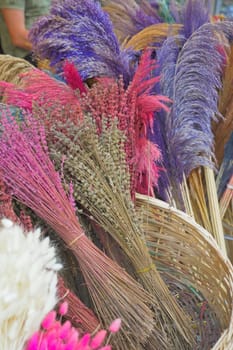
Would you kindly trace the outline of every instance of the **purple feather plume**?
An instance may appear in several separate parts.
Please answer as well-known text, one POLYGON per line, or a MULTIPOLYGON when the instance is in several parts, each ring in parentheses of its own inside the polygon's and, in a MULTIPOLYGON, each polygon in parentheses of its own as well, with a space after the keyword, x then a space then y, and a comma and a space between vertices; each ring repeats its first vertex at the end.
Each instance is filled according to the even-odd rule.
POLYGON ((186 4, 184 6, 181 12, 181 24, 183 24, 183 31, 184 35, 187 39, 200 27, 204 24, 210 22, 211 11, 210 8, 210 1, 207 1, 207 5, 205 0, 188 0, 186 4))
POLYGON ((116 77, 123 75, 126 84, 130 81, 133 73, 130 63, 134 53, 126 50, 121 52, 118 41, 113 31, 112 24, 107 14, 101 8, 99 4, 91 0, 62 0, 55 0, 52 5, 49 15, 41 17, 33 26, 29 33, 29 37, 33 45, 33 49, 36 55, 43 59, 49 59, 51 66, 55 67, 58 73, 62 73, 62 66, 65 61, 73 62, 80 73, 83 80, 90 78, 101 76, 116 77))
MULTIPOLYGON (((221 65, 224 63, 222 57, 216 48, 220 43, 214 35, 214 30, 221 32, 222 29, 228 36, 231 33, 232 29, 230 24, 217 27, 213 25, 209 24, 209 30, 203 30, 205 23, 209 21, 209 8, 204 6, 204 1, 200 0, 189 0, 180 13, 180 18, 176 18, 177 22, 184 24, 184 28, 178 36, 167 38, 157 53, 159 72, 157 72, 161 77, 159 90, 157 92, 167 96, 175 102, 171 113, 166 115, 158 115, 156 123, 159 123, 161 132, 164 137, 164 144, 161 144, 161 137, 155 141, 161 149, 163 160, 167 173, 161 173, 160 182, 163 184, 159 187, 164 194, 163 185, 169 184, 166 177, 170 178, 173 183, 181 183, 183 179, 183 171, 187 175, 195 166, 210 164, 209 157, 211 154, 213 139, 210 123, 211 117, 217 110, 217 88, 221 85, 220 78, 221 65), (190 143, 193 137, 193 142, 198 142, 198 137, 203 137, 198 151, 193 153, 191 145, 189 149, 182 148, 185 144, 185 134, 187 138, 190 130, 190 143), (202 118, 202 114, 201 107, 197 103, 199 97, 202 101, 202 94, 205 95, 209 89, 209 85, 211 89, 210 92, 212 96, 207 96, 203 101, 203 109, 207 108, 209 112, 206 122, 197 118, 202 118), (192 82, 199 88, 198 94, 196 99, 195 92, 191 84, 193 79, 197 79, 192 82), (175 123, 180 118, 186 118, 188 122, 181 125, 175 123), (212 60, 212 55, 212 51, 216 60, 214 64, 212 60), (212 65, 208 66, 209 57, 211 57, 212 65), (193 116, 194 121, 197 115, 196 123, 188 118, 193 116), (181 84, 181 88, 177 90, 177 84, 181 84), (194 39, 187 40, 192 34, 194 39), (183 59, 187 60, 185 67, 183 59), (192 162, 196 156, 196 163, 192 162), (183 159, 185 154, 188 159, 183 159), (199 77, 202 84, 199 85, 199 77), (179 143, 179 147, 173 147, 179 143), (200 32, 197 32, 201 26, 200 32), (204 78, 206 73, 207 79, 204 78), (183 151, 184 155, 180 156, 183 151), (187 56, 185 53, 187 48, 187 56)), ((155 129, 159 128, 155 124, 155 129)))
POLYGON ((221 87, 221 76, 225 58, 222 53, 220 37, 216 35, 216 32, 223 34, 232 42, 233 28, 233 23, 229 22, 213 24, 205 24, 192 34, 183 47, 180 53, 176 64, 174 81, 173 96, 173 107, 170 115, 166 120, 166 125, 168 145, 168 152, 171 166, 176 173, 176 176, 181 182, 183 174, 188 175, 195 168, 199 166, 213 166, 211 159, 213 155, 213 136, 211 128, 211 123, 219 114, 217 105, 218 101, 218 91, 221 87))

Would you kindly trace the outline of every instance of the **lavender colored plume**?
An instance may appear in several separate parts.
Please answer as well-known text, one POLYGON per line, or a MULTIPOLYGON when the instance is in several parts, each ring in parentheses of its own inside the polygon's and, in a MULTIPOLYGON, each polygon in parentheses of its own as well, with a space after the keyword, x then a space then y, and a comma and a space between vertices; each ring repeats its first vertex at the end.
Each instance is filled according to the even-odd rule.
POLYGON ((49 60, 51 65, 55 67, 58 72, 62 72, 63 61, 67 60, 74 63, 84 80, 94 77, 101 76, 117 77, 122 74, 126 83, 130 81, 133 72, 131 70, 130 61, 133 55, 132 51, 121 51, 119 45, 118 41, 113 31, 111 22, 108 16, 101 8, 99 4, 91 0, 66 0, 62 1, 57 0, 52 3, 50 14, 41 18, 35 23, 30 31, 29 36, 33 46, 34 51, 40 58, 49 60))
POLYGON ((192 34, 194 32, 201 26, 206 23, 210 22, 211 11, 210 10, 210 1, 207 1, 207 5, 205 0, 188 0, 181 10, 180 21, 181 24, 183 24, 183 32, 186 39, 188 39, 192 34))
POLYGON ((177 176, 181 182, 183 172, 187 175, 195 168, 199 166, 213 166, 211 159, 213 155, 213 135, 211 129, 211 123, 219 114, 217 105, 218 99, 218 91, 221 87, 221 80, 222 70, 225 58, 221 50, 221 42, 220 36, 215 34, 225 34, 228 40, 232 41, 233 27, 233 23, 229 22, 212 24, 206 24, 202 26, 196 31, 192 35, 187 41, 181 51, 178 58, 175 71, 173 98, 174 103, 172 109, 171 115, 167 119, 166 124, 168 145, 169 147, 168 151, 172 168, 176 170, 177 176))
MULTIPOLYGON (((183 115, 179 116, 179 111, 175 112, 177 109, 177 105, 180 109, 189 107, 193 112, 193 117, 196 113, 201 119, 200 111, 197 110, 197 101, 195 101, 195 91, 192 92, 192 86, 186 91, 181 89, 176 92, 177 84, 184 83, 183 88, 192 83, 192 79, 196 77, 196 83, 197 87, 199 77, 206 85, 200 85, 198 94, 201 100, 201 95, 207 93, 207 86, 213 87, 211 92, 216 100, 212 100, 212 105, 213 115, 216 108, 217 88, 220 84, 220 80, 216 83, 216 79, 220 79, 219 67, 212 60, 212 65, 208 67, 208 62, 211 56, 210 52, 214 52, 214 56, 218 62, 222 62, 221 56, 216 49, 216 45, 219 45, 217 38, 213 39, 215 30, 221 32, 221 29, 230 35, 231 29, 230 25, 219 27, 209 24, 209 32, 206 30, 198 32, 200 27, 209 21, 209 8, 204 6, 204 1, 200 0, 189 0, 183 8, 181 7, 180 17, 176 17, 176 22, 183 23, 184 28, 179 35, 167 38, 157 53, 159 71, 156 73, 161 76, 159 93, 167 96, 174 101, 174 107, 171 114, 165 116, 159 114, 157 124, 160 123, 161 132, 164 137, 164 141, 165 145, 162 145, 159 139, 154 141, 161 147, 165 169, 166 168, 168 177, 174 182, 182 182, 184 168, 187 175, 193 167, 183 163, 184 159, 177 154, 178 150, 171 145, 170 137, 178 131, 173 129, 177 122, 172 119, 181 117, 184 118, 185 113, 190 111, 184 109, 183 115), (212 82, 209 78, 208 69, 212 70, 212 82), (207 81, 202 75, 206 67, 207 81), (183 104, 183 100, 184 96, 188 99, 186 105, 183 104), (194 35, 193 40, 187 41, 191 35, 194 35), (186 57, 184 54, 186 49, 188 50, 186 57), (200 65, 200 72, 198 72, 198 65, 200 65), (179 60, 184 57, 186 61, 179 60), (203 34, 203 44, 201 36, 203 34), (178 106, 181 102, 183 106, 178 106)), ((192 136, 198 137, 201 132, 204 125, 211 138, 206 140, 207 146, 207 154, 211 154, 210 150, 213 140, 209 120, 207 124, 199 121, 192 125, 191 120, 187 126, 184 122, 188 138, 188 131, 191 126, 190 132, 195 133, 192 136), (200 129, 199 131, 194 128, 200 129)), ((203 158, 196 156, 196 164, 201 165, 199 161, 207 160, 207 156, 203 158)), ((161 173, 161 181, 166 184, 166 172, 161 173)), ((184 154, 186 152, 188 161, 189 153, 194 152, 191 148, 187 151, 184 147, 184 154)), ((179 129, 176 140, 180 137, 181 129, 179 129)), ((182 153, 182 147, 179 147, 179 154, 182 153)), ((186 115, 187 120, 191 115, 186 115)), ((205 148, 204 142, 201 149, 205 148)), ((203 142, 206 141, 203 135, 203 142)), ((192 163, 191 156, 189 162, 192 163)), ((207 95, 206 99, 209 104, 207 95)), ((180 140, 180 144, 184 141, 180 140)), ((175 145, 177 141, 172 145, 175 145)))
POLYGON ((162 93, 166 95, 171 98, 173 98, 173 93, 175 70, 176 65, 179 54, 187 39, 197 30, 204 24, 209 22, 210 13, 209 8, 205 6, 205 0, 188 0, 186 4, 181 8, 180 12, 177 12, 176 21, 181 24, 183 24, 183 27, 180 32, 178 36, 169 37, 165 40, 162 46, 158 51, 157 55, 158 59, 159 72, 158 72, 161 76, 161 85, 162 93))

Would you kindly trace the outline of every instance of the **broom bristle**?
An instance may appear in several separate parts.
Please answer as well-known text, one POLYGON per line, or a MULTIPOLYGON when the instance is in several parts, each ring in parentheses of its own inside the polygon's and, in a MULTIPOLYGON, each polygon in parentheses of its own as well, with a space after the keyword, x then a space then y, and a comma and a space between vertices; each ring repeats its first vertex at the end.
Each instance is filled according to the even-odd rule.
POLYGON ((68 303, 69 307, 66 315, 66 319, 69 319, 74 327, 80 328, 86 332, 93 333, 97 329, 100 324, 99 320, 97 318, 91 309, 90 309, 84 304, 82 302, 72 291, 67 288, 63 279, 60 275, 58 278, 58 294, 62 301, 66 301, 68 303))

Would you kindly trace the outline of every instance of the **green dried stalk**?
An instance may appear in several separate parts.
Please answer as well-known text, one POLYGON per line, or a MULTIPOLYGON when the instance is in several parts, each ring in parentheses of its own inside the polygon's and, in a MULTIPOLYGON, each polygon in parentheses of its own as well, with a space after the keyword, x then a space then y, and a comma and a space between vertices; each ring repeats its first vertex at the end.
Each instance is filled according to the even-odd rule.
MULTIPOLYGON (((160 276, 150 256, 142 229, 140 220, 135 210, 130 194, 130 178, 125 159, 125 154, 123 149, 124 137, 117 127, 117 120, 113 121, 111 125, 107 125, 103 118, 101 134, 97 135, 95 124, 90 116, 85 116, 83 124, 78 127, 69 124, 60 126, 62 130, 66 130, 66 135, 59 131, 58 125, 51 130, 55 139, 49 144, 52 158, 59 164, 65 154, 64 171, 66 181, 72 181, 74 188, 74 197, 117 242, 128 256, 142 285, 153 297, 153 308, 158 326, 162 335, 167 342, 167 349, 175 347, 184 349, 189 348, 189 344, 194 343, 189 320, 180 308, 160 276)), ((156 344, 152 344, 150 338, 150 344, 156 349, 156 344)))

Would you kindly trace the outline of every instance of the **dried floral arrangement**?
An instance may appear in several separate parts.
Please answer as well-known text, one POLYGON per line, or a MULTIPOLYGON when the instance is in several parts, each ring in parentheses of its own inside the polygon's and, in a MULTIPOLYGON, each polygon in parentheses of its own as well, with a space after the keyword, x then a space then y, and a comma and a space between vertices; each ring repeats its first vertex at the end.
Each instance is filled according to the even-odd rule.
POLYGON ((121 320, 117 319, 112 322, 108 328, 108 331, 104 330, 99 330, 92 336, 88 333, 82 336, 79 334, 78 330, 73 327, 69 321, 64 322, 66 323, 61 323, 62 319, 68 311, 69 305, 65 302, 60 305, 58 312, 52 311, 45 317, 41 324, 41 329, 32 335, 32 336, 28 341, 25 350, 41 350, 45 349, 52 350, 88 350, 110 350, 113 348, 109 344, 110 339, 112 335, 118 332, 121 326, 121 320))
MULTIPOLYGON (((232 157, 229 142, 224 156, 221 138, 227 143, 231 135, 231 123, 232 41, 233 27, 230 21, 214 23, 210 20, 210 11, 204 0, 187 0, 184 5, 167 6, 165 1, 149 4, 144 0, 139 4, 133 0, 126 2, 103 1, 105 11, 109 13, 113 23, 99 5, 91 1, 55 0, 49 15, 41 19, 35 24, 30 33, 36 56, 48 60, 58 76, 54 77, 30 67, 25 67, 26 72, 14 78, 7 75, 7 66, 11 67, 10 60, 4 63, 5 83, 0 83, 0 93, 6 103, 20 108, 20 119, 27 121, 18 126, 10 115, 2 105, 3 129, 0 167, 7 185, 17 198, 31 208, 53 228, 76 255, 93 301, 97 318, 59 278, 59 296, 65 295, 71 304, 66 315, 71 321, 79 308, 84 330, 91 332, 100 320, 105 327, 120 313, 123 327, 113 344, 118 349, 138 348, 165 349, 173 348, 194 349, 193 336, 189 329, 189 322, 170 293, 150 257, 141 225, 143 214, 135 211, 133 200, 137 192, 158 196, 195 216, 198 222, 212 232, 225 253, 222 220, 232 202, 232 157), (102 254, 86 236, 76 216, 74 199, 78 202, 79 215, 84 215, 92 224, 103 245, 105 252, 110 254, 109 242, 117 253, 110 256, 117 258, 117 264, 102 254), (50 160, 45 138, 49 141, 49 151, 62 175, 63 184, 71 196, 66 195, 50 160), (222 166, 218 179, 218 199, 214 175, 215 157, 222 166), (145 323, 136 312, 137 305, 147 317, 145 323), (105 277, 112 281, 110 290, 104 285, 105 277), (132 274, 132 278, 120 269, 118 262, 132 274), (225 123, 216 124, 222 116, 226 117, 225 123), (102 268, 93 265, 93 261, 98 261, 102 268), (38 206, 38 198, 42 204, 43 211, 38 206), (147 46, 154 49, 141 52, 147 46)), ((3 189, 0 214, 7 213, 14 220, 19 220, 11 209, 11 196, 3 189)), ((31 229, 30 221, 23 213, 21 221, 31 229)), ((85 345, 92 346, 88 335, 85 345)), ((72 329, 68 322, 66 334, 72 329)), ((20 62, 19 71, 24 69, 20 62)))
POLYGON ((3 131, 1 138, 1 163, 0 167, 3 173, 4 179, 16 198, 33 210, 37 215, 45 220, 62 238, 66 244, 74 253, 78 261, 94 304, 95 310, 105 325, 120 314, 125 327, 117 338, 118 348, 127 348, 129 344, 137 346, 145 341, 150 334, 154 324, 153 315, 149 308, 152 298, 136 281, 128 276, 125 271, 107 257, 88 239, 81 227, 75 214, 72 197, 72 185, 70 197, 67 196, 62 186, 60 178, 48 156, 45 135, 42 127, 35 119, 28 117, 25 123, 20 126, 13 120, 9 123, 9 117, 2 118, 3 131), (145 314, 147 321, 141 319, 140 314, 145 314), (126 300, 133 300, 131 304, 127 304, 126 300), (19 163, 22 173, 18 174, 19 163), (109 282, 103 284, 103 279, 109 282), (135 332, 139 335, 136 339, 135 332), (19 156, 23 151, 23 157, 19 156))
MULTIPOLYGON (((70 128, 65 124, 60 124, 60 130, 66 130, 64 135, 68 142, 74 141, 72 147, 74 154, 81 154, 81 150, 77 151, 78 144, 80 136, 78 131, 83 129, 83 143, 87 145, 87 134, 89 140, 97 140, 99 132, 103 136, 103 129, 102 120, 107 114, 106 125, 111 126, 111 119, 117 115, 119 129, 123 130, 126 137, 120 134, 111 134, 108 127, 105 132, 106 143, 100 146, 97 156, 98 163, 87 166, 81 165, 84 171, 72 180, 75 190, 79 189, 82 197, 75 197, 93 216, 102 227, 113 236, 123 249, 132 262, 135 272, 149 270, 142 273, 137 273, 143 285, 155 298, 154 302, 155 318, 161 317, 160 323, 167 329, 166 333, 173 332, 168 341, 180 342, 176 338, 174 331, 167 325, 174 322, 184 338, 189 342, 193 337, 186 326, 188 322, 175 301, 170 295, 168 290, 154 267, 144 240, 142 233, 138 227, 138 221, 133 222, 134 215, 130 194, 134 196, 136 182, 136 190, 144 177, 146 182, 145 190, 152 191, 157 175, 157 168, 153 163, 158 157, 159 151, 146 138, 146 132, 151 123, 152 113, 163 106, 162 101, 162 96, 150 96, 150 90, 154 83, 158 81, 158 78, 148 79, 143 78, 154 68, 154 61, 151 57, 150 50, 143 57, 133 80, 125 94, 122 82, 116 83, 109 81, 106 88, 97 83, 77 104, 81 105, 84 111, 88 110, 93 113, 97 129, 92 127, 92 134, 88 135, 85 125, 81 128, 80 122, 84 117, 77 118, 78 126, 76 130, 72 124, 70 128), (100 181, 102 186, 98 182, 95 191, 99 197, 101 188, 105 205, 109 209, 103 218, 103 208, 99 199, 95 202, 93 182, 94 177, 100 181), (97 176, 96 172, 106 155, 117 164, 106 164, 107 168, 100 169, 97 176), (125 154, 118 159, 121 154, 118 149, 118 143, 122 137, 124 148, 127 153, 126 165, 123 161, 125 154), (113 190, 107 183, 114 183, 114 172, 116 178, 123 176, 122 183, 115 183, 113 190), (85 200, 89 203, 84 205, 84 198, 85 192, 83 186, 89 186, 90 190, 86 195, 85 200), (131 181, 127 180, 127 163, 131 170, 131 181), (83 184, 82 179, 86 180, 88 172, 90 174, 89 185, 83 184), (112 170, 107 179, 103 176, 108 168, 112 170), (115 156, 104 154, 110 147, 115 156), (123 212, 121 216, 113 210, 114 206, 123 212), (118 197, 114 193, 126 194, 126 199, 118 197), (122 215, 129 219, 121 222, 122 215), (69 133, 74 128, 76 136, 69 133), (157 309, 161 309, 162 317, 158 314, 157 309), (102 101, 108 100, 108 104, 102 105, 102 101), (164 295, 162 304, 160 303, 161 295, 164 295), (124 245, 127 240, 129 245, 124 245), (126 114, 127 109, 130 113, 126 114), (113 205, 109 205, 112 201, 113 205)), ((34 74, 26 77, 26 91, 29 95, 29 101, 38 101, 39 90, 40 80, 35 80, 34 74), (37 90, 37 95, 32 93, 37 90)), ((49 118, 45 119, 45 123, 49 129, 49 136, 52 140, 51 144, 63 145, 63 141, 57 140, 53 133, 54 123, 50 114, 49 118)), ((17 94, 11 86, 2 84, 9 102, 16 103, 17 94)), ((41 107, 34 111, 34 115, 40 118, 46 114, 41 107)), ((68 143, 62 151, 64 155, 73 155, 68 143)), ((83 158, 90 152, 94 144, 90 144, 88 149, 84 149, 83 158)), ((74 164, 84 164, 84 160, 74 158, 74 164)), ((67 159, 64 163, 65 170, 68 163, 67 159)), ((46 100, 42 95, 41 103, 46 100)), ((60 91, 57 84, 56 92, 60 91)), ((42 85, 45 80, 42 75, 42 85)), ((51 108, 54 113, 58 110, 51 108)), ((20 105, 19 98, 16 105, 20 105)), ((61 120, 60 115, 56 120, 61 120)), ((115 132, 119 132, 117 127, 115 132)), ((66 114, 62 115, 67 118, 66 114)))

